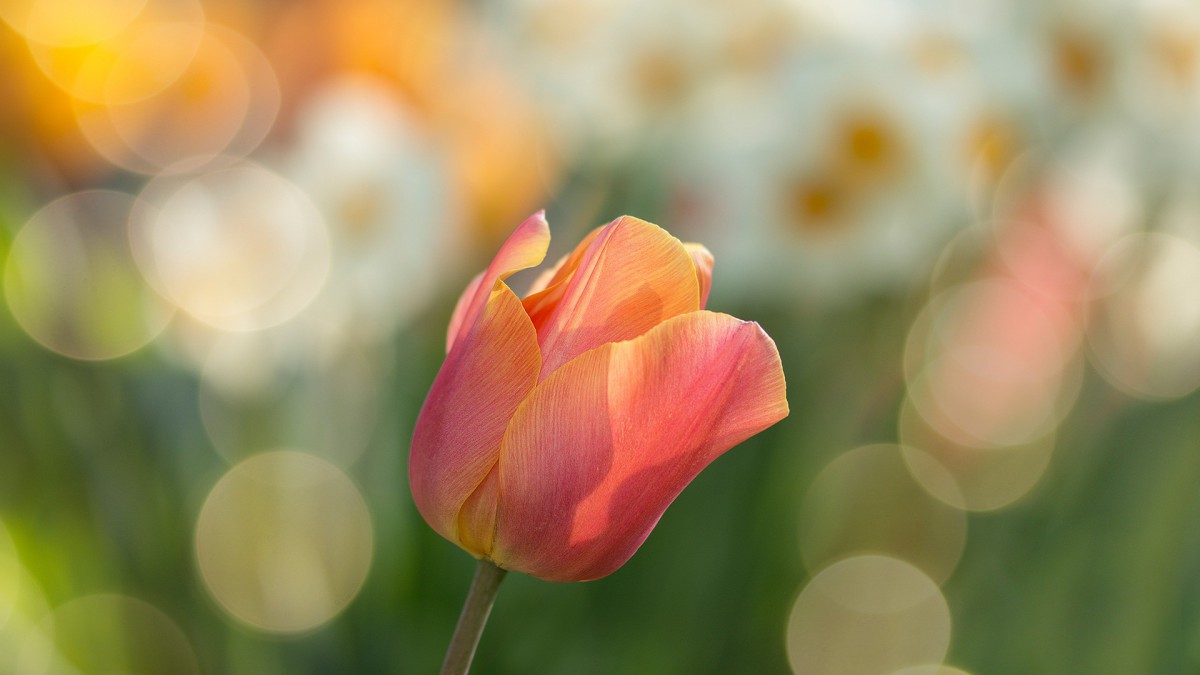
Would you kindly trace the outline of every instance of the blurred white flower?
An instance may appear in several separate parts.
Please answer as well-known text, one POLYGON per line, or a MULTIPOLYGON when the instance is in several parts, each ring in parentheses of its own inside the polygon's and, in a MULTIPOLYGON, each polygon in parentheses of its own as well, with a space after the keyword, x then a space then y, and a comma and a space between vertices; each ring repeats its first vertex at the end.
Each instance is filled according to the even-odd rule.
POLYGON ((276 148, 275 172, 253 167, 155 181, 145 195, 141 244, 159 277, 176 283, 164 287, 178 296, 195 321, 181 320, 174 323, 166 352, 201 374, 200 412, 213 446, 231 461, 279 444, 302 447, 343 464, 353 463, 372 440, 395 331, 425 309, 447 278, 458 278, 468 236, 444 157, 384 81, 365 75, 348 75, 329 81, 301 105, 292 143, 276 148), (305 231, 291 212, 306 215, 321 245, 321 268, 306 263, 296 239, 305 231))
POLYGON ((732 283, 755 289, 829 299, 853 296, 865 291, 888 291, 913 279, 957 229, 969 222, 969 170, 986 143, 973 150, 969 139, 985 110, 970 78, 927 72, 912 62, 861 56, 836 47, 811 49, 779 75, 775 86, 763 88, 758 96, 747 96, 711 107, 693 134, 698 140, 680 166, 683 205, 677 219, 690 236, 709 242, 732 283))
POLYGON ((1130 43, 1118 77, 1122 105, 1128 115, 1124 122, 1142 137, 1142 152, 1158 179, 1171 181, 1182 172, 1193 172, 1200 168, 1200 78, 1200 5, 1182 0, 1146 0, 1139 4, 1137 17, 1129 25, 1130 43))
POLYGON ((917 56, 940 58, 982 40, 989 32, 994 33, 1007 5, 995 0, 844 0, 840 2, 827 2, 823 0, 792 0, 813 37, 860 51, 900 53, 906 52, 917 56))
POLYGON ((327 222, 332 248, 331 272, 325 289, 300 319, 310 329, 336 340, 381 339, 421 309, 439 288, 441 280, 454 271, 466 243, 463 219, 446 174, 444 158, 385 82, 365 75, 348 75, 330 81, 314 93, 300 113, 295 143, 282 159, 282 172, 309 195, 327 222))
POLYGON ((749 5, 731 0, 666 0, 650 4, 625 0, 520 0, 493 7, 487 25, 512 60, 529 79, 540 103, 554 122, 562 148, 586 161, 620 160, 642 147, 649 136, 677 134, 680 120, 688 117, 705 90, 721 86, 726 79, 752 79, 772 69, 801 38, 798 11, 788 2, 777 0, 749 5))
POLYGON ((1071 127, 1082 122, 1101 120, 1113 114, 1119 105, 1118 76, 1128 48, 1131 22, 1134 18, 1132 5, 1124 0, 1096 0, 1090 3, 1079 0, 1056 0, 1029 6, 1018 18, 1023 20, 1025 30, 1017 23, 1008 32, 1011 42, 1009 52, 1015 54, 1023 51, 1033 58, 1035 83, 1041 105, 1040 115, 1054 126, 1056 133, 1069 132, 1071 127))

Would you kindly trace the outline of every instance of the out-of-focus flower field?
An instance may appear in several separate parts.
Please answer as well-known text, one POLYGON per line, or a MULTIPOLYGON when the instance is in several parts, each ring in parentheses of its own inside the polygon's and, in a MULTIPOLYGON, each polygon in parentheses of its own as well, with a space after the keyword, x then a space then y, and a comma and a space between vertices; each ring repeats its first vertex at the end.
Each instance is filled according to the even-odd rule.
POLYGON ((1013 673, 1184 673, 1200 668, 1200 4, 1179 0, 842 0, 2 0, 0 8, 0 674, 425 673, 437 670, 474 563, 420 520, 405 473, 413 421, 444 354, 446 326, 458 294, 515 225, 544 206, 554 233, 551 261, 595 226, 630 213, 711 248, 717 260, 710 308, 759 321, 776 340, 789 381, 790 418, 728 453, 685 490, 632 561, 603 581, 558 585, 510 574, 478 653, 474 673, 796 673, 938 675, 1013 673))

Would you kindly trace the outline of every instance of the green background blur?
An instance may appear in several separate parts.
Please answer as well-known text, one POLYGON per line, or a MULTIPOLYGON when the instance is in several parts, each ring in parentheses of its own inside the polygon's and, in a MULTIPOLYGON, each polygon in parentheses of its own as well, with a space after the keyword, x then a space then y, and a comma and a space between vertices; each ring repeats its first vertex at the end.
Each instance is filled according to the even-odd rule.
POLYGON ((476 657, 474 673, 925 673, 1200 673, 1200 50, 1200 6, 1182 2, 936 2, 451 0, 13 0, 0 16, 0 259, 4 264, 0 344, 0 673, 428 673, 441 664, 475 561, 424 525, 412 502, 405 473, 412 425, 444 355, 445 327, 460 291, 525 215, 547 207, 554 260, 596 226, 627 213, 707 245, 717 259, 710 308, 760 323, 779 345, 792 415, 714 462, 681 494, 638 553, 610 578, 570 585, 509 574, 476 657))

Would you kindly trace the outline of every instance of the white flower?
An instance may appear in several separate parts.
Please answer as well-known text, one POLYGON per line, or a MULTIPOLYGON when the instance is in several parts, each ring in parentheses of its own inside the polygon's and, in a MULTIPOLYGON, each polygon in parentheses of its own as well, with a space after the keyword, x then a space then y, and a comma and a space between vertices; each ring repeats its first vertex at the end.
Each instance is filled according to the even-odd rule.
POLYGON ((303 319, 329 336, 383 337, 425 306, 448 273, 453 273, 465 234, 462 215, 435 146, 385 82, 365 76, 348 75, 329 82, 313 95, 300 114, 296 142, 282 162, 282 172, 309 195, 327 222, 332 248, 331 274, 325 288, 303 319))
POLYGON ((487 25, 511 60, 531 82, 536 97, 554 122, 560 144, 569 154, 592 162, 619 161, 644 148, 648 137, 675 137, 681 120, 688 117, 707 89, 721 86, 726 79, 752 79, 772 69, 799 38, 800 26, 794 6, 782 0, 748 4, 731 0, 665 0, 649 3, 626 0, 518 0, 496 8, 487 18, 487 25))
POLYGON ((781 75, 775 85, 724 106, 712 105, 703 125, 695 132, 696 145, 683 163, 682 189, 693 203, 681 218, 696 231, 693 237, 711 242, 730 281, 754 289, 825 298, 852 296, 867 290, 893 290, 929 264, 950 235, 969 221, 967 172, 971 164, 966 139, 982 107, 964 85, 971 79, 927 73, 909 63, 858 54, 835 47, 812 49, 781 75))

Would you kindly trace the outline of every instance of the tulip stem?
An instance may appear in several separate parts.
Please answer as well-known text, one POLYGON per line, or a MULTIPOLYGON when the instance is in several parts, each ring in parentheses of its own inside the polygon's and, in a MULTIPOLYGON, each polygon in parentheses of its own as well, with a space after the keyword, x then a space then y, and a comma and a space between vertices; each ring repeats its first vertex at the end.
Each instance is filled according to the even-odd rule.
POLYGON ((486 560, 479 560, 476 570, 453 637, 446 654, 441 671, 441 675, 464 675, 468 671, 501 582, 508 572, 486 560))

